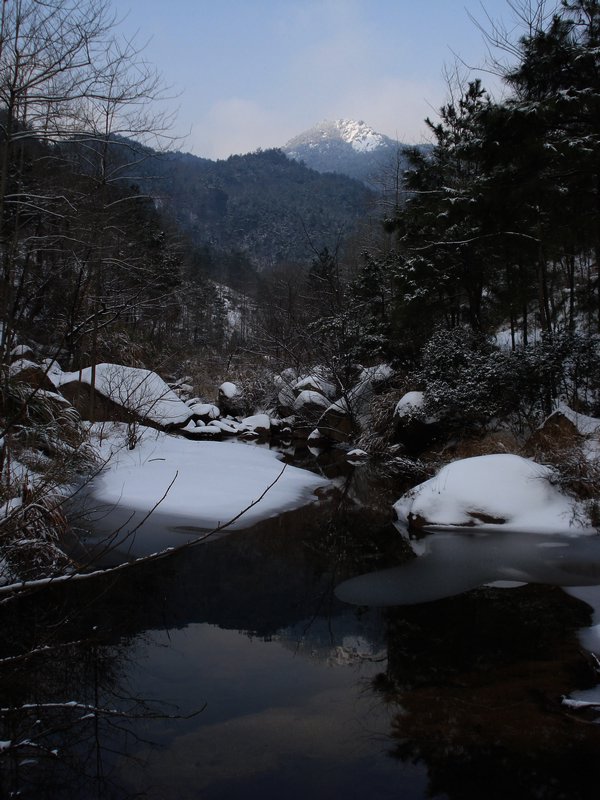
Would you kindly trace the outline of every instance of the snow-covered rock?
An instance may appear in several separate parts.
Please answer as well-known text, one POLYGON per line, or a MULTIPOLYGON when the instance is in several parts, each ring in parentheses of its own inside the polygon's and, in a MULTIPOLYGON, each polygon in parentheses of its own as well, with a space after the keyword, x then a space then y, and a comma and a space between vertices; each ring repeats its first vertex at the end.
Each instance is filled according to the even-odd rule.
POLYGON ((352 416, 345 398, 340 399, 328 406, 320 418, 318 424, 318 430, 324 438, 337 442, 343 442, 348 441, 353 429, 353 425, 352 416))
POLYGON ((34 355, 32 348, 28 346, 23 344, 19 344, 12 348, 10 352, 10 360, 13 361, 19 359, 25 359, 32 360, 34 355))
MULTIPOLYGON (((121 408, 126 414, 164 428, 186 426, 192 415, 191 410, 156 373, 145 369, 128 367, 116 364, 102 363, 95 367, 95 391, 113 405, 95 409, 97 418, 111 419, 110 414, 121 408)), ((60 388, 79 410, 85 418, 89 407, 89 390, 80 391, 80 387, 89 387, 92 382, 92 368, 88 367, 80 371, 62 374, 60 381, 60 388)))
POLYGON ((239 427, 240 431, 252 431, 261 434, 268 434, 271 428, 271 421, 269 416, 265 413, 261 413, 252 415, 243 419, 239 427))
POLYGON ((330 401, 323 395, 316 391, 304 390, 299 393, 295 400, 293 409, 296 414, 300 414, 304 416, 313 416, 322 414, 324 410, 329 407, 330 401))
POLYGON ((277 403, 278 412, 284 416, 287 416, 293 413, 296 396, 291 387, 284 387, 278 392, 277 403))
POLYGON ((225 382, 220 385, 219 389, 219 393, 223 395, 225 398, 230 399, 236 397, 241 392, 238 388, 234 383, 230 382, 225 382))
POLYGON ((230 414, 236 416, 243 415, 245 402, 243 393, 239 387, 232 382, 226 381, 219 386, 218 393, 218 400, 219 406, 224 414, 230 414))
POLYGON ((295 371, 285 370, 282 374, 273 376, 273 383, 277 390, 277 400, 278 412, 284 417, 290 415, 293 411, 293 407, 296 396, 296 392, 291 388, 297 379, 295 371))
POLYGON ((50 381, 55 387, 59 387, 64 373, 62 369, 56 360, 50 358, 42 360, 41 364, 50 381))
POLYGON ((432 443, 439 431, 436 418, 426 415, 424 393, 420 391, 410 391, 403 395, 396 405, 393 412, 394 426, 394 438, 397 442, 401 442, 409 452, 415 454, 420 452, 432 443))
POLYGON ((298 394, 304 391, 312 391, 320 393, 331 400, 335 397, 336 389, 335 385, 329 381, 316 374, 314 374, 302 378, 296 381, 291 388, 298 394))
POLYGON ((396 405, 394 411, 394 417, 402 418, 409 417, 416 417, 423 419, 425 401, 423 392, 419 391, 412 391, 403 395, 396 405))
POLYGON ((228 435, 236 435, 240 432, 240 428, 238 424, 234 422, 226 421, 219 419, 213 419, 210 424, 210 425, 218 428, 224 433, 228 435))
POLYGON ((192 414, 200 418, 211 420, 218 419, 221 415, 220 408, 213 404, 201 402, 187 403, 192 414))
POLYGON ((54 390, 54 385, 48 376, 44 367, 37 363, 25 358, 19 358, 9 365, 9 374, 10 378, 26 384, 37 389, 44 389, 50 391, 54 390))
POLYGON ((370 367, 364 368, 359 375, 359 383, 369 381, 374 386, 379 386, 388 382, 394 375, 394 370, 387 362, 370 367))
POLYGON ((579 453, 579 456, 590 462, 598 462, 600 458, 600 419, 582 414, 575 411, 564 403, 560 402, 553 413, 547 417, 544 421, 528 440, 526 446, 527 455, 542 460, 548 451, 555 452, 561 448, 579 453))
POLYGON ((368 453, 360 448, 353 448, 347 452, 346 456, 347 460, 351 463, 361 463, 368 459, 368 453))
POLYGON ((546 420, 543 424, 544 425, 551 421, 561 417, 569 421, 576 432, 582 436, 587 437, 597 437, 600 433, 600 419, 585 415, 575 411, 565 404, 561 402, 553 413, 546 420))
POLYGON ((398 519, 414 527, 437 526, 494 526, 503 525, 503 529, 527 532, 589 532, 588 522, 579 503, 550 483, 554 473, 550 468, 516 455, 497 454, 469 458, 451 463, 442 468, 436 476, 412 489, 401 497, 394 506, 398 519))

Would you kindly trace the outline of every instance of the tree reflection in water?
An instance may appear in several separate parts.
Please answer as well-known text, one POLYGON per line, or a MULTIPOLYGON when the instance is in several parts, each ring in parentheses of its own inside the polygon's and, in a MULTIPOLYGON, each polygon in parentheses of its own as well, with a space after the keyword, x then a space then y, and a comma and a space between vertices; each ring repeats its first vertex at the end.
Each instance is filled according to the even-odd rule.
POLYGON ((457 598, 389 610, 388 670, 374 681, 374 688, 396 711, 392 725, 393 755, 406 762, 427 764, 429 775, 429 795, 474 800, 511 797, 579 800, 597 796, 597 759, 600 752, 600 727, 573 716, 561 704, 561 697, 575 687, 593 686, 598 680, 592 660, 581 651, 575 631, 590 622, 590 607, 554 588, 527 586, 509 591, 486 587, 457 598))
MULTIPOLYGON (((0 625, 4 633, 0 656, 0 796, 34 798, 125 797, 123 790, 112 774, 115 760, 128 755, 139 742, 134 726, 139 719, 162 719, 179 716, 159 703, 143 700, 128 683, 127 675, 134 638, 121 631, 113 634, 105 602, 118 586, 118 581, 100 579, 82 589, 46 589, 43 604, 37 596, 4 602, 0 609, 0 625)), ((136 657, 139 657, 140 635, 135 638, 136 657)))

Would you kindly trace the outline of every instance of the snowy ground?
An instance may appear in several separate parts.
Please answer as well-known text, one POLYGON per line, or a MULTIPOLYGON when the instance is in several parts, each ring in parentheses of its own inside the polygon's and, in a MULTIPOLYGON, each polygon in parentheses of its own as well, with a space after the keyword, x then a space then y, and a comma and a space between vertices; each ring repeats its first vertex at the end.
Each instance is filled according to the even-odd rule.
POLYGON ((97 509, 96 518, 104 534, 123 526, 117 538, 118 549, 136 557, 184 543, 233 520, 227 530, 245 528, 261 520, 314 501, 316 488, 329 486, 329 482, 305 470, 283 464, 275 453, 266 449, 233 442, 192 441, 141 427, 141 439, 133 451, 124 446, 124 425, 96 425, 92 428, 95 443, 107 466, 91 483, 89 499, 97 509), (151 518, 132 537, 127 534, 152 510, 151 518))

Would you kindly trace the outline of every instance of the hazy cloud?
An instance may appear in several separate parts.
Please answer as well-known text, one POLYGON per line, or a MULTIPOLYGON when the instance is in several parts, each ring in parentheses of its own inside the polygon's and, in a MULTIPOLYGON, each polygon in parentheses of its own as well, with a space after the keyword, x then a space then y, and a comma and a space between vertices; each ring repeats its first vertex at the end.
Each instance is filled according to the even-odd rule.
POLYGON ((285 121, 285 111, 274 112, 266 109, 253 100, 234 97, 217 102, 194 124, 189 140, 189 146, 196 154, 211 158, 223 158, 233 153, 238 154, 250 152, 260 147, 264 149, 283 145, 293 135, 285 121))

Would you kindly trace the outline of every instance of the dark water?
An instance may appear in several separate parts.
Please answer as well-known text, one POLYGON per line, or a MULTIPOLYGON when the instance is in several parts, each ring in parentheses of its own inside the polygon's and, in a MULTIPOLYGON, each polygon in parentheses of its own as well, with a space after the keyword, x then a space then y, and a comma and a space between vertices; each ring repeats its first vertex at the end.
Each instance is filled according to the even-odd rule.
POLYGON ((582 647, 580 635, 594 623, 590 606, 556 585, 593 584, 579 593, 595 601, 600 580, 600 553, 596 541, 520 537, 507 544, 503 537, 444 533, 418 543, 419 558, 392 523, 391 504, 407 487, 406 476, 382 474, 369 467, 345 468, 329 455, 319 460, 304 451, 296 460, 337 479, 337 489, 318 503, 119 575, 44 593, 0 607, 3 634, 0 694, 4 720, 0 739, 17 743, 1 755, 3 795, 31 798, 403 798, 596 798, 600 734, 594 712, 576 712, 560 704, 562 696, 592 687, 600 680, 594 658, 582 647), (367 595, 344 598, 373 605, 355 605, 337 598, 334 589, 353 576, 392 568, 394 597, 389 597, 389 573, 383 572, 384 597, 371 595, 381 591, 381 574, 358 586, 367 595), (484 585, 500 580, 521 582, 515 589, 484 585))

